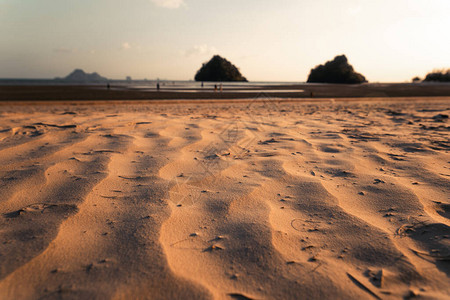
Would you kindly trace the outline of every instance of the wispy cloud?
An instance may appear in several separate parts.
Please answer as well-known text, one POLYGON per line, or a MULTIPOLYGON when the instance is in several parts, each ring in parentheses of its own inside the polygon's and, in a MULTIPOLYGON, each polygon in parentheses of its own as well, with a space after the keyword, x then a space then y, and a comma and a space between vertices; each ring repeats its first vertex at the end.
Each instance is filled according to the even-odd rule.
POLYGON ((62 47, 57 47, 59 48, 54 48, 53 51, 54 53, 65 54, 76 52, 76 50, 68 48, 62 47))
POLYGON ((158 6, 171 9, 175 9, 185 5, 184 0, 151 0, 152 2, 158 6))
POLYGON ((52 49, 53 53, 64 55, 65 54, 95 54, 97 50, 93 49, 89 49, 91 50, 85 49, 74 48, 62 47, 52 49))
POLYGON ((204 45, 196 45, 191 48, 188 49, 183 51, 182 52, 183 55, 188 57, 195 56, 205 55, 212 54, 218 50, 215 47, 206 45, 207 44, 202 44, 204 45))
POLYGON ((354 16, 360 13, 361 11, 362 13, 362 7, 359 3, 359 5, 355 5, 348 8, 347 9, 347 14, 352 15, 350 16, 354 16))

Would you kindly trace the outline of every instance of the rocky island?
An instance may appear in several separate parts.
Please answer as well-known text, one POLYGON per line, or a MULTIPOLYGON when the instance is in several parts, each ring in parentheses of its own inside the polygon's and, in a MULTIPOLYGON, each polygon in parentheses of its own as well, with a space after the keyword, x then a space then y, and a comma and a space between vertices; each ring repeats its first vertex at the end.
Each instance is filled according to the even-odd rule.
POLYGON ((350 84, 357 84, 367 82, 367 81, 363 75, 354 71, 353 66, 348 63, 348 59, 345 55, 341 55, 335 57, 332 61, 328 61, 323 65, 316 66, 310 73, 307 82, 310 83, 327 83, 350 84))
POLYGON ((220 57, 219 55, 215 55, 209 62, 203 64, 203 66, 197 72, 195 76, 195 81, 240 81, 247 82, 247 79, 240 73, 239 69, 230 62, 224 58, 220 57))
POLYGON ((81 69, 75 69, 74 71, 67 76, 63 78, 56 78, 56 80, 67 81, 67 82, 86 83, 94 83, 105 82, 109 80, 95 72, 93 73, 87 73, 85 72, 81 69))

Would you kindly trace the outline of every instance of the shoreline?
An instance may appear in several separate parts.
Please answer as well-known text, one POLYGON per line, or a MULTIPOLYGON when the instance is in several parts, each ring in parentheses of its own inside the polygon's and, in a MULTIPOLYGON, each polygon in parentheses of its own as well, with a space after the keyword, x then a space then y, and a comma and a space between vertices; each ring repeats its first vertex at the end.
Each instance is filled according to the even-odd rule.
POLYGON ((209 89, 202 90, 194 89, 187 91, 186 87, 180 90, 162 88, 159 92, 151 87, 139 88, 128 86, 112 86, 110 90, 103 86, 62 85, 58 86, 0 86, 0 102, 7 101, 94 101, 144 100, 208 100, 213 101, 235 99, 247 101, 255 98, 262 97, 289 99, 301 99, 358 98, 387 98, 410 97, 450 97, 450 84, 381 84, 372 84, 351 85, 325 84, 302 84, 277 86, 269 85, 257 88, 251 87, 237 89, 225 87, 223 92, 215 92, 209 89))
POLYGON ((242 99, 178 99, 154 100, 150 99, 146 100, 39 100, 35 101, 31 100, 0 101, 0 106, 21 106, 32 105, 36 106, 43 105, 72 105, 76 106, 87 105, 106 105, 110 104, 119 105, 168 105, 191 104, 231 104, 260 103, 272 101, 279 103, 290 103, 313 104, 318 103, 322 104, 327 102, 336 103, 359 102, 363 103, 366 102, 394 102, 399 103, 403 102, 440 101, 450 101, 450 96, 440 96, 436 97, 432 96, 421 97, 411 96, 409 97, 361 97, 339 98, 264 98, 242 99))

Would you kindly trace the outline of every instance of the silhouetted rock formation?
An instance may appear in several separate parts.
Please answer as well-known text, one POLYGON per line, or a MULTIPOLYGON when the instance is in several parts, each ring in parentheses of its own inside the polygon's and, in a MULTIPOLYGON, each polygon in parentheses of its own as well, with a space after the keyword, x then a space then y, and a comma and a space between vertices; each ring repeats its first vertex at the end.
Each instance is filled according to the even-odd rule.
POLYGON ((63 79, 64 81, 77 82, 106 82, 108 79, 99 75, 99 74, 95 72, 90 74, 89 73, 85 73, 84 71, 80 69, 76 69, 71 73, 63 79))
POLYGON ((196 72, 195 79, 197 81, 247 81, 247 79, 241 75, 237 67, 235 67, 232 63, 216 54, 210 61, 202 66, 200 70, 196 72))
POLYGON ((310 74, 308 78, 307 82, 312 83, 334 83, 353 84, 357 84, 362 83, 367 81, 364 76, 354 71, 353 67, 349 64, 347 59, 345 55, 335 56, 334 60, 326 62, 325 65, 320 65, 311 70, 310 74))
POLYGON ((450 82, 450 68, 449 70, 435 71, 432 72, 427 74, 425 79, 422 81, 431 82, 429 81, 446 82, 450 82))

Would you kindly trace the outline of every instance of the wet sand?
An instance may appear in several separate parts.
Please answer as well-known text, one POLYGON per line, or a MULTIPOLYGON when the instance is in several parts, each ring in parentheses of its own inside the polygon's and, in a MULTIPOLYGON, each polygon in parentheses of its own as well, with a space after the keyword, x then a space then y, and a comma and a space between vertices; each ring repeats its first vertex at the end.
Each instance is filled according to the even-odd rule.
POLYGON ((4 102, 0 108, 0 299, 6 299, 398 299, 413 297, 447 300, 450 295, 450 154, 450 98, 370 99, 306 101, 280 101, 263 97, 253 101, 206 103, 191 101, 165 102, 83 102, 24 105, 4 102))
POLYGON ((250 99, 266 96, 285 99, 312 98, 358 98, 403 97, 429 97, 450 96, 450 84, 446 83, 382 83, 369 83, 360 85, 332 84, 308 84, 253 86, 231 87, 225 86, 223 93, 214 91, 212 87, 198 88, 191 88, 188 92, 187 88, 176 88, 162 86, 160 91, 156 91, 155 84, 150 84, 146 87, 137 87, 112 84, 110 89, 106 89, 106 85, 92 85, 88 86, 78 85, 57 85, 53 86, 41 85, 22 86, 18 85, 0 85, 0 101, 61 101, 82 100, 86 101, 97 100, 192 100, 200 99, 202 100, 250 99))

